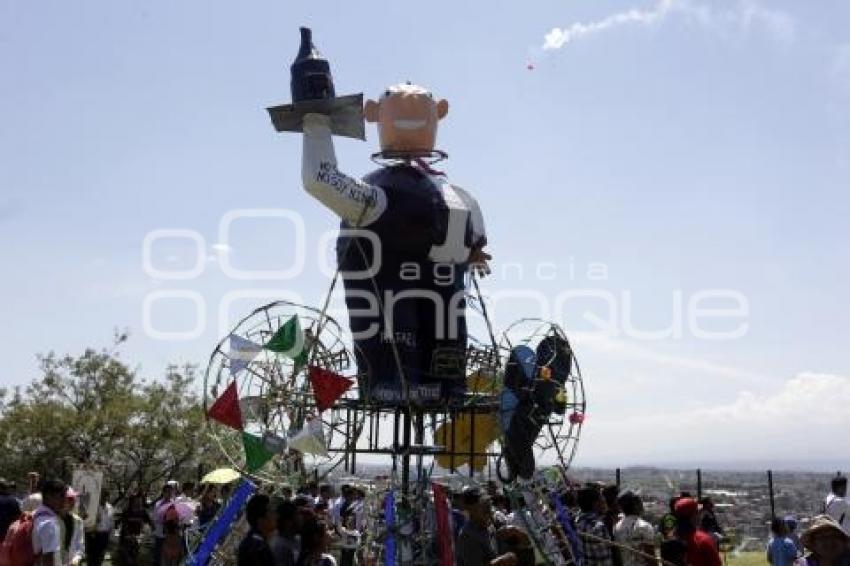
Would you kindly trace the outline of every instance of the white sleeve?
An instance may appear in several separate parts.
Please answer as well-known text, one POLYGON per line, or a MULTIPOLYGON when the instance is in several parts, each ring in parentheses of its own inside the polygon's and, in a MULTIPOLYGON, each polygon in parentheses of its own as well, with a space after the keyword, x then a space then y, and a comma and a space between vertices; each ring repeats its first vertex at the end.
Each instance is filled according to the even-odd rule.
POLYGON ((302 180, 305 190, 347 222, 354 226, 366 226, 377 220, 387 207, 387 199, 383 188, 370 185, 343 173, 338 170, 331 134, 329 117, 321 114, 307 114, 303 120, 303 145, 302 180))
POLYGON ((477 200, 473 200, 473 204, 471 212, 474 245, 478 245, 481 241, 486 242, 486 232, 483 215, 478 204, 477 200))
POLYGON ((483 242, 486 242, 486 231, 483 214, 477 201, 474 197, 465 190, 458 186, 452 185, 454 189, 460 196, 470 211, 470 216, 473 240, 473 247, 478 246, 483 242))

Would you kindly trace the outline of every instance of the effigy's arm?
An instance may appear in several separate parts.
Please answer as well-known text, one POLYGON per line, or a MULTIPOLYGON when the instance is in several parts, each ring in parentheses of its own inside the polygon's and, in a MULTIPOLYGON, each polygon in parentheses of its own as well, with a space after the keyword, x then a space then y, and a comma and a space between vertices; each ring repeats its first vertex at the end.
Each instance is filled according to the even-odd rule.
POLYGON ((489 262, 493 257, 483 249, 487 244, 487 237, 483 214, 477 201, 473 196, 460 187, 453 185, 453 189, 463 201, 470 212, 468 229, 470 233, 470 253, 467 260, 478 275, 482 277, 490 274, 489 262))
POLYGON ((307 114, 303 119, 303 145, 302 180, 305 190, 352 226, 366 226, 378 219, 387 208, 387 196, 382 188, 370 185, 339 171, 331 136, 330 117, 320 114, 307 114))

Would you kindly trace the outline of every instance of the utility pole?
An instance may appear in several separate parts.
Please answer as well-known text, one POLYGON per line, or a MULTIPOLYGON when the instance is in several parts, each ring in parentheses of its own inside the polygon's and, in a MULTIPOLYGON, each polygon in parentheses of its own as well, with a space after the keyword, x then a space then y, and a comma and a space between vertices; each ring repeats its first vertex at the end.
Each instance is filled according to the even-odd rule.
POLYGON ((697 475, 697 500, 703 499, 702 498, 702 473, 700 468, 699 467, 696 471, 697 475))
POLYGON ((772 470, 768 470, 767 473, 770 504, 771 514, 771 519, 776 519, 775 500, 774 494, 773 475, 772 470))

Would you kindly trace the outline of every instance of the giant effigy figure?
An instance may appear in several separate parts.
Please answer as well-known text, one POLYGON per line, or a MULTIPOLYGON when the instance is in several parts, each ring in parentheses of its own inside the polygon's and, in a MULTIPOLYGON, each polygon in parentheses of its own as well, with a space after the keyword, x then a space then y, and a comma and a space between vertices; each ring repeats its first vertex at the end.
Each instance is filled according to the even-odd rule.
POLYGON ((467 335, 464 298, 470 264, 486 272, 486 236, 482 214, 475 199, 431 167, 435 158, 446 157, 436 146, 438 123, 448 114, 448 101, 436 98, 427 88, 408 83, 390 86, 377 98, 361 106, 360 97, 335 97, 328 65, 313 47, 309 32, 302 27, 302 48, 293 66, 293 98, 301 123, 292 127, 303 132, 302 181, 305 190, 342 219, 337 246, 338 263, 344 286, 351 330, 354 337, 361 395, 367 401, 385 404, 461 402, 465 389, 467 335), (382 166, 360 179, 347 175, 337 164, 332 134, 362 137, 362 119, 377 125, 380 149, 372 158, 382 166))

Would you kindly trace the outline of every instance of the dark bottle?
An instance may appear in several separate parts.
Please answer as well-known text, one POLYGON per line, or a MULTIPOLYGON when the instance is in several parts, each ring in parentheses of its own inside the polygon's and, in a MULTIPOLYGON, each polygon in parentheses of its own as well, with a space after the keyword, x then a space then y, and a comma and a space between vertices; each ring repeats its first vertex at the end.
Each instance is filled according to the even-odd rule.
POLYGON ((300 27, 301 41, 300 48, 295 61, 291 66, 291 89, 292 99, 294 103, 311 100, 335 98, 335 92, 329 64, 321 55, 312 42, 312 34, 310 28, 300 27))

